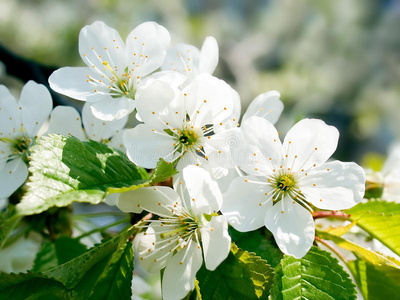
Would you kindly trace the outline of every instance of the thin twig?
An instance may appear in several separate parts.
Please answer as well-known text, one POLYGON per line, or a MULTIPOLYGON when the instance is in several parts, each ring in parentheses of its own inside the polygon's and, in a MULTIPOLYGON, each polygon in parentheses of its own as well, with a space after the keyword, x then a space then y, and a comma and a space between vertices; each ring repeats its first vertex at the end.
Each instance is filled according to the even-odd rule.
POLYGON ((314 219, 323 218, 332 218, 347 219, 352 215, 348 214, 338 211, 316 211, 312 213, 312 215, 314 219))
POLYGON ((319 242, 327 247, 331 250, 341 258, 343 262, 347 263, 346 264, 347 266, 348 261, 340 251, 333 246, 328 243, 324 240, 316 236, 315 235, 315 240, 319 242))

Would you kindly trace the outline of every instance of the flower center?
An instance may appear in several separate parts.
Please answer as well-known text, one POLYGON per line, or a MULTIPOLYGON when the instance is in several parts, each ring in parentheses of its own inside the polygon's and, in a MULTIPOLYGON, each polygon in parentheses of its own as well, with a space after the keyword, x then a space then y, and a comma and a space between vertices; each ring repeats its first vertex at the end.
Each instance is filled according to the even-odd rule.
POLYGON ((9 138, 0 138, 0 142, 8 143, 10 147, 11 153, 8 158, 8 161, 12 160, 17 156, 22 156, 23 160, 27 162, 27 158, 29 155, 29 149, 33 143, 32 139, 28 137, 24 136, 20 136, 13 139, 9 138))
MULTIPOLYGON (((152 233, 147 230, 145 234, 155 234, 155 242, 148 249, 147 247, 140 251, 141 260, 150 258, 156 262, 172 254, 172 256, 184 248, 189 247, 194 240, 200 247, 200 231, 198 230, 200 225, 197 219, 186 212, 181 211, 176 214, 173 214, 171 217, 161 218, 157 220, 148 220, 151 222, 151 226, 158 228, 158 231, 152 233)), ((183 258, 180 264, 182 264, 183 258)))
POLYGON ((193 130, 186 130, 180 134, 179 141, 182 145, 191 146, 195 144, 197 140, 198 137, 196 132, 193 130))
POLYGON ((273 205, 275 205, 286 197, 290 197, 294 203, 298 203, 306 209, 312 212, 312 209, 302 193, 297 186, 297 180, 295 174, 290 172, 280 171, 276 174, 275 174, 268 179, 268 183, 273 187, 273 195, 272 199, 273 201, 273 205))
POLYGON ((181 130, 176 132, 172 132, 170 133, 175 135, 174 137, 176 142, 174 143, 175 149, 175 151, 180 153, 183 154, 184 152, 193 151, 200 151, 202 148, 202 141, 203 133, 201 129, 194 128, 188 124, 181 130))
POLYGON ((125 72, 120 76, 115 72, 117 71, 113 69, 107 61, 103 61, 103 65, 110 71, 113 76, 109 78, 110 80, 111 86, 108 87, 111 89, 110 93, 114 96, 125 96, 134 99, 135 92, 133 80, 132 82, 131 78, 132 78, 126 67, 125 72))
POLYGON ((279 176, 276 183, 276 187, 282 191, 286 192, 287 191, 295 187, 296 184, 294 176, 291 174, 284 174, 280 176, 279 176))

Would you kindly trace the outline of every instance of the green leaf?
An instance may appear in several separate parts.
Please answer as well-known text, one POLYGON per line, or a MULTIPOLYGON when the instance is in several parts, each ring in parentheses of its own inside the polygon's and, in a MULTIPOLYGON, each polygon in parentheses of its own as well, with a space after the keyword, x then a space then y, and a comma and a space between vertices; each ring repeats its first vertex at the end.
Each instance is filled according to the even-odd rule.
POLYGON ((131 229, 114 238, 94 247, 83 254, 65 263, 41 273, 35 273, 2 275, 0 285, 0 296, 3 292, 7 295, 12 295, 16 290, 21 289, 15 299, 40 299, 75 299, 79 300, 96 299, 131 299, 131 284, 133 269, 133 257, 132 242, 129 236, 133 233, 131 229), (53 298, 49 295, 47 289, 54 291, 53 298))
POLYGON ((70 299, 69 292, 60 282, 49 278, 39 273, 29 272, 26 274, 0 274, 0 299, 15 300, 25 299, 34 300, 39 300, 44 299, 48 300, 57 299, 70 299))
POLYGON ((110 194, 115 193, 121 193, 137 189, 141 187, 152 185, 156 183, 163 182, 167 180, 177 173, 177 172, 173 163, 166 162, 166 161, 162 159, 161 158, 157 164, 157 165, 149 179, 145 182, 141 184, 135 185, 128 187, 114 188, 110 188, 106 191, 110 194))
POLYGON ((335 227, 329 226, 330 227, 323 231, 325 231, 329 233, 337 236, 341 236, 346 233, 352 228, 356 225, 357 221, 358 220, 356 220, 351 223, 345 226, 339 226, 335 227))
POLYGON ((97 281, 90 299, 96 300, 99 299, 130 299, 131 295, 131 284, 133 273, 133 252, 132 241, 120 244, 119 248, 112 256, 97 281))
POLYGON ((339 264, 338 260, 331 256, 331 254, 318 248, 314 245, 307 254, 302 258, 298 259, 287 255, 282 259, 277 271, 271 291, 271 299, 274 300, 278 299, 282 300, 289 299, 322 299, 326 300, 343 299, 356 299, 356 293, 355 286, 349 277, 349 275, 339 264))
POLYGON ((216 270, 212 271, 208 271, 204 266, 200 269, 196 276, 199 282, 202 299, 225 299, 229 300, 240 299, 267 299, 269 294, 269 290, 271 286, 273 277, 273 270, 267 262, 254 254, 238 248, 235 244, 232 244, 230 253, 227 259, 218 266, 216 270))
POLYGON ((7 240, 11 235, 12 232, 16 227, 22 218, 16 214, 15 207, 14 205, 9 204, 4 212, 0 213, 0 249, 4 246, 7 240))
POLYGON ((103 260, 109 258, 118 248, 121 237, 118 236, 107 241, 95 246, 83 254, 73 259, 68 262, 44 272, 42 273, 47 276, 63 283, 67 288, 71 288, 75 287, 86 273, 97 264, 103 260))
POLYGON ((350 220, 357 220, 357 225, 390 249, 391 250, 398 255, 400 255, 400 203, 381 201, 374 201, 372 200, 365 203, 361 203, 351 209, 346 211, 350 216, 350 220))
POLYGON ((279 249, 275 243, 272 234, 266 230, 259 230, 248 232, 243 233, 235 230, 233 227, 229 227, 229 233, 231 237, 233 242, 239 247, 247 251, 256 253, 260 257, 268 262, 272 267, 276 267, 279 263, 283 256, 282 252, 279 249))
POLYGON ((177 172, 173 163, 166 162, 165 160, 161 159, 160 159, 156 167, 149 180, 149 184, 153 184, 165 181, 176 174, 177 174, 177 172))
POLYGON ((46 240, 43 245, 41 249, 36 256, 34 263, 33 271, 45 271, 67 262, 83 254, 87 250, 85 246, 78 241, 80 240, 67 237, 60 237, 53 242, 46 240))
POLYGON ((356 260, 348 262, 348 266, 354 277, 365 300, 397 299, 400 299, 400 284, 398 281, 400 270, 394 269, 388 272, 388 267, 383 269, 375 266, 363 260, 356 260))
POLYGON ((96 204, 103 200, 108 188, 114 188, 127 187, 145 182, 148 177, 147 171, 132 164, 122 152, 95 141, 83 142, 74 137, 68 137, 52 134, 41 138, 32 149, 29 171, 33 174, 29 177, 28 191, 17 206, 17 210, 20 215, 26 215, 37 214, 46 210, 51 207, 56 206, 60 207, 69 205, 75 201, 96 204))
POLYGON ((384 256, 376 252, 367 249, 345 239, 329 233, 321 231, 316 231, 317 236, 323 239, 331 240, 340 247, 347 250, 351 251, 361 257, 365 260, 372 264, 380 266, 387 266, 396 268, 400 270, 400 265, 398 265, 394 262, 388 259, 384 256))

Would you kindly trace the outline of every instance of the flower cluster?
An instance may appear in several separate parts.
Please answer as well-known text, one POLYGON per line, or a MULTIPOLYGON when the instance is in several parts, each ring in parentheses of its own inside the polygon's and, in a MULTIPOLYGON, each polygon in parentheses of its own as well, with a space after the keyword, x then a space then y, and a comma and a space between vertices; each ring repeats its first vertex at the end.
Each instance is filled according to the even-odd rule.
MULTIPOLYGON (((274 126, 283 110, 283 104, 277 91, 270 91, 257 96, 250 105, 240 121, 241 107, 239 94, 228 84, 212 74, 218 63, 218 46, 215 38, 207 37, 201 49, 183 43, 169 49, 171 37, 165 28, 153 22, 143 23, 131 32, 124 43, 117 31, 98 21, 81 29, 79 40, 79 53, 87 67, 65 67, 54 72, 49 79, 51 89, 78 100, 86 101, 81 116, 75 109, 68 107, 56 107, 51 114, 48 132, 75 136, 82 140, 92 139, 126 151, 128 158, 137 166, 154 169, 160 159, 174 164, 179 173, 173 177, 173 187, 157 186, 141 187, 119 195, 118 207, 125 212, 140 213, 145 210, 158 217, 146 221, 136 254, 145 269, 152 272, 165 268, 162 287, 164 299, 181 299, 194 288, 195 277, 204 260, 207 270, 214 270, 229 255, 231 239, 228 233, 228 223, 237 230, 244 232, 255 230, 264 226, 272 233, 278 246, 283 253, 299 258, 305 255, 311 247, 315 237, 313 213, 316 209, 333 210, 350 208, 362 200, 365 187, 365 172, 356 164, 329 160, 337 147, 339 134, 337 129, 317 119, 304 119, 295 124, 282 142, 274 126), (124 129, 129 115, 133 112, 141 124, 131 129, 124 129)), ((22 92, 20 103, 16 102, 4 87, 0 90, 1 150, 0 171, 2 176, 0 197, 7 197, 25 181, 28 174, 25 162, 37 131, 51 111, 51 99, 45 89, 29 82, 22 92), (40 107, 29 104, 40 96, 40 107)))

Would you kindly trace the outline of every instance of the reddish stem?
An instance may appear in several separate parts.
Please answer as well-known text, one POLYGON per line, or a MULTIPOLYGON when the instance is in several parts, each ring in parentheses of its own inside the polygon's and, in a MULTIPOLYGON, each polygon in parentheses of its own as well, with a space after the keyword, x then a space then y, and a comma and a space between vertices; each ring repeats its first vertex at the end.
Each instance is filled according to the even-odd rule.
POLYGON ((348 219, 351 215, 343 212, 337 211, 316 211, 312 213, 312 215, 314 219, 321 218, 341 218, 348 219))
POLYGON ((316 236, 315 235, 315 240, 319 242, 327 247, 341 258, 344 263, 345 261, 346 265, 348 261, 340 251, 333 246, 328 243, 324 240, 316 236))

